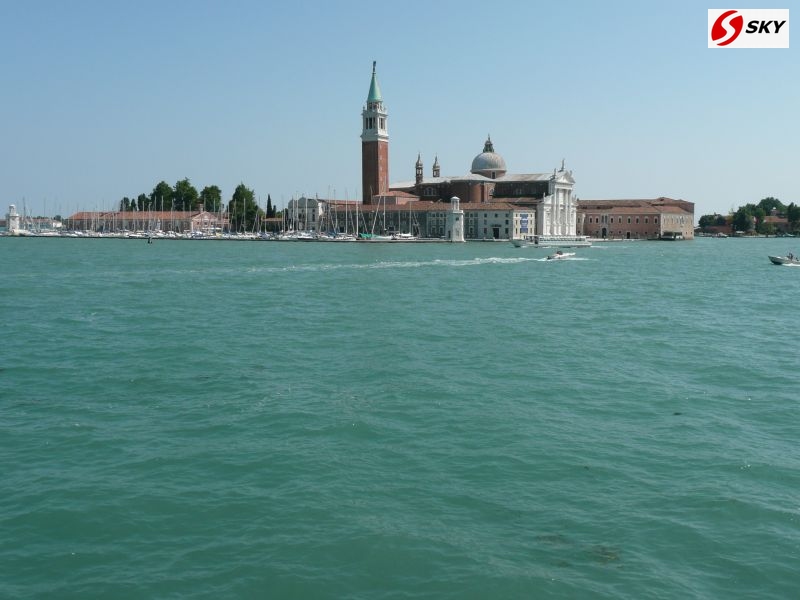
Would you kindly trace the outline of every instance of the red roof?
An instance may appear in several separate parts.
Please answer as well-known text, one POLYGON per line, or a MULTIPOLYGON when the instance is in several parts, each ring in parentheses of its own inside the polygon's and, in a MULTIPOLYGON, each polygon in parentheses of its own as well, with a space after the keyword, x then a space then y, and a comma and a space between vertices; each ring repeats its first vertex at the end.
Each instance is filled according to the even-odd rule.
MULTIPOLYGON (((67 218, 70 220, 89 220, 98 218, 103 219, 117 218, 134 219, 157 219, 161 220, 176 219, 187 219, 198 215, 205 211, 81 211, 67 218)), ((216 213, 209 213, 215 216, 216 213)))

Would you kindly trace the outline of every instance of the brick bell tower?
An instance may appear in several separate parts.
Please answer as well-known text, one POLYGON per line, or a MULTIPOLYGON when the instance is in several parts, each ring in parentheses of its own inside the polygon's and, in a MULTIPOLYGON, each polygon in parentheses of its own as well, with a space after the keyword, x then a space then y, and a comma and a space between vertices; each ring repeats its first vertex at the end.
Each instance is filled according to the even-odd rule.
POLYGON ((373 196, 388 193, 388 132, 387 128, 388 114, 384 106, 376 75, 376 62, 373 60, 373 71, 366 105, 362 113, 362 203, 371 205, 373 196))

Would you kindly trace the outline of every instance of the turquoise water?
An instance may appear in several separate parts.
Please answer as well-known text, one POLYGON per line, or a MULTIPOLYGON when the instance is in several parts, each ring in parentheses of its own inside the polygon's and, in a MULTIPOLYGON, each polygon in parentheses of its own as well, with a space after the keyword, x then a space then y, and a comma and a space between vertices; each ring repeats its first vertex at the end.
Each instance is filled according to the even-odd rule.
POLYGON ((800 250, 792 240, 702 239, 680 243, 615 242, 579 250, 574 260, 544 262, 545 251, 500 244, 329 244, 0 238, 2 339, 0 364, 0 598, 791 598, 800 588, 800 483, 797 308, 800 268, 771 266, 766 255, 800 250))

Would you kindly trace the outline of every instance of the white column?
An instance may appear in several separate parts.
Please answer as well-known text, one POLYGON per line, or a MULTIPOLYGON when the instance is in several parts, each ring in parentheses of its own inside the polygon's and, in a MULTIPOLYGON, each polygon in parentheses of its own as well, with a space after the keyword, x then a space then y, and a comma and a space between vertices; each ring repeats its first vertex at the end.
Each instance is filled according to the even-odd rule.
POLYGON ((562 200, 563 194, 563 190, 557 187, 556 190, 557 216, 556 231, 556 235, 561 235, 563 226, 562 224, 563 214, 562 200))

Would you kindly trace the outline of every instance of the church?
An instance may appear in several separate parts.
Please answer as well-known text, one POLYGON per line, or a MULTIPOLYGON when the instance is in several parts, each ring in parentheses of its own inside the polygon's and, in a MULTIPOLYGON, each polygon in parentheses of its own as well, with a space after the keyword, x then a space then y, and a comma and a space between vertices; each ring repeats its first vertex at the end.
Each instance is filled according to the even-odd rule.
POLYGON ((453 176, 442 176, 439 156, 435 157, 430 176, 425 176, 422 158, 418 155, 414 168, 414 180, 389 183, 389 116, 378 81, 375 61, 373 67, 367 98, 362 110, 362 201, 358 207, 359 214, 350 203, 331 201, 326 208, 320 205, 317 214, 302 217, 305 223, 324 218, 322 213, 328 208, 327 220, 338 224, 337 231, 349 222, 354 229, 364 235, 404 234, 426 238, 451 239, 454 216, 452 210, 463 212, 463 235, 465 240, 516 240, 546 236, 583 236, 658 239, 663 233, 662 222, 678 229, 675 223, 679 222, 685 239, 692 236, 693 203, 665 198, 638 201, 635 207, 625 200, 591 201, 590 216, 582 215, 582 203, 573 194, 575 182, 572 171, 566 169, 564 161, 550 172, 516 174, 507 172, 505 159, 496 150, 490 136, 485 140, 482 151, 474 157, 469 173, 453 176), (606 212, 613 209, 620 225, 642 225, 642 227, 597 227, 614 219, 606 212), (624 212, 625 224, 615 212, 624 212), (457 207, 451 207, 452 199, 458 199, 457 207), (663 210, 671 214, 659 218, 663 210))
MULTIPOLYGON (((504 157, 495 151, 491 138, 487 137, 482 150, 474 159, 469 173, 456 176, 441 176, 438 156, 434 162, 431 177, 424 176, 421 157, 417 157, 414 180, 389 184, 389 152, 388 113, 379 85, 374 62, 367 99, 362 111, 362 202, 360 208, 364 217, 362 225, 377 223, 378 233, 402 232, 421 237, 448 238, 448 216, 451 200, 456 197, 464 214, 463 229, 465 240, 517 239, 534 235, 574 235, 576 228, 576 206, 572 193, 574 182, 571 172, 566 170, 562 161, 561 168, 550 173, 508 174, 504 157)), ((332 206, 332 210, 341 211, 341 207, 332 206)))

